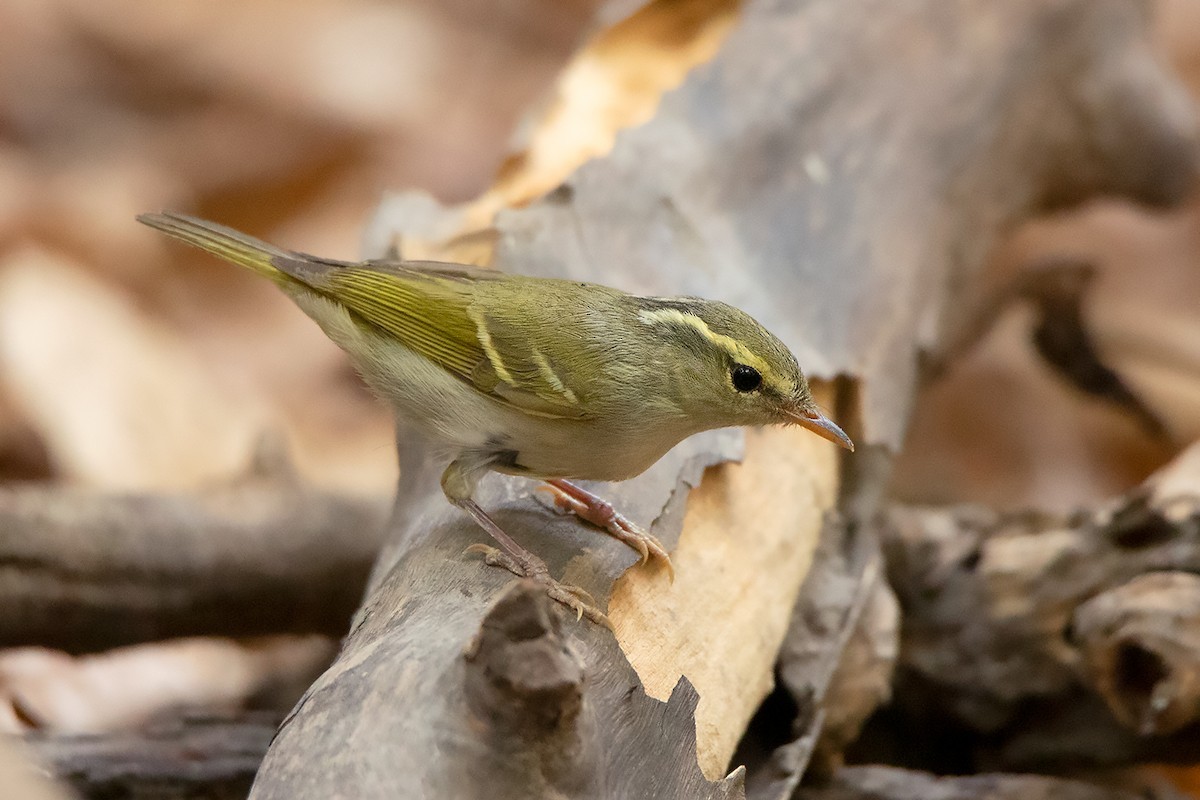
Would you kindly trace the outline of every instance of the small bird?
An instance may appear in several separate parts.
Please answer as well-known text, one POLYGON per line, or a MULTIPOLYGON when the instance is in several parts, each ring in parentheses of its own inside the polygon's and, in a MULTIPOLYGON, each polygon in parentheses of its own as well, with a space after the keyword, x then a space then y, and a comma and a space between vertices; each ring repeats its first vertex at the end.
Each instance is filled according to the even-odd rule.
POLYGON ((440 480, 448 501, 467 512, 501 547, 474 545, 467 550, 484 554, 486 562, 540 582, 551 597, 597 623, 608 624, 586 591, 553 580, 544 561, 515 541, 472 499, 477 483, 489 471, 543 480, 554 507, 595 525, 639 552, 643 563, 654 557, 670 569, 670 557, 657 539, 569 479, 620 481, 640 474, 685 437, 713 428, 795 423, 851 451, 852 440, 819 410, 794 356, 784 344, 745 313, 725 303, 694 298, 638 297, 598 284, 523 276, 458 264, 397 260, 350 263, 286 251, 221 225, 177 213, 139 214, 138 221, 272 280, 348 354, 368 385, 402 417, 414 421, 439 447, 449 462, 440 480))

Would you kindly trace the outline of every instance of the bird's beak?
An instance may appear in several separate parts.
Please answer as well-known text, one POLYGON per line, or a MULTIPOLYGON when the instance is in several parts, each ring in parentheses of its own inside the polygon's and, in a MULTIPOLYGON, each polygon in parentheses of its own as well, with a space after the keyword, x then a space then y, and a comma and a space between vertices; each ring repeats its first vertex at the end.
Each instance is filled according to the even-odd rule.
POLYGON ((798 408, 787 415, 793 422, 809 430, 819 436, 848 450, 853 452, 855 448, 852 441, 845 432, 832 421, 815 409, 798 408))

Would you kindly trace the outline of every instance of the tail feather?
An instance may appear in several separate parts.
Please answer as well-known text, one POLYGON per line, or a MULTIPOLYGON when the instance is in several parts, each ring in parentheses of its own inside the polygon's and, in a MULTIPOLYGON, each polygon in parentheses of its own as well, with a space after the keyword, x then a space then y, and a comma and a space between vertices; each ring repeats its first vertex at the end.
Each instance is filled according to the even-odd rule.
POLYGON ((294 259, 295 255, 262 241, 246 235, 228 227, 186 215, 169 212, 141 214, 137 216, 138 221, 182 241, 204 250, 230 262, 247 268, 279 284, 292 283, 292 279, 274 265, 275 260, 285 261, 294 259))

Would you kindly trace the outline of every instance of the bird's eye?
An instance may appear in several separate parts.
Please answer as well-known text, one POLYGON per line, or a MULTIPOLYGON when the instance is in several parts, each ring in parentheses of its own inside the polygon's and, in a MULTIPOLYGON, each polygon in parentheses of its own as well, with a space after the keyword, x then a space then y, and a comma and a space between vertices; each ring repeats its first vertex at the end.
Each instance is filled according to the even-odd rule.
POLYGON ((757 370, 749 366, 741 364, 736 364, 731 371, 731 378, 734 388, 739 392, 750 392, 756 390, 760 385, 762 381, 762 376, 757 370))

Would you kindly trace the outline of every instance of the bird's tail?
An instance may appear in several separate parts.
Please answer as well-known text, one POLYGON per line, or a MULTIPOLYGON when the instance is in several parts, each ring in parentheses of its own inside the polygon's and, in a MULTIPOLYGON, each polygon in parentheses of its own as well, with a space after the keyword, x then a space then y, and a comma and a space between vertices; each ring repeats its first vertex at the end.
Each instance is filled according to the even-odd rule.
POLYGON ((140 214, 136 217, 139 221, 170 236, 204 250, 232 263, 245 267, 280 284, 292 283, 292 279, 273 264, 274 259, 293 260, 295 255, 228 227, 186 215, 168 212, 140 214))

